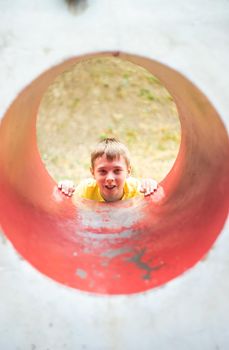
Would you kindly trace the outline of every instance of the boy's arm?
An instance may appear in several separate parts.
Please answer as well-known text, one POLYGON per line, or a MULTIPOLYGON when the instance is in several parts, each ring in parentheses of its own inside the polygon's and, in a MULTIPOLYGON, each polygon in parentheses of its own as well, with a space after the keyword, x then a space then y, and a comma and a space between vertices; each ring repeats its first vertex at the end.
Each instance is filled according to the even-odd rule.
POLYGON ((156 180, 148 178, 149 179, 143 179, 139 181, 141 181, 140 192, 145 194, 144 195, 144 196, 148 196, 152 194, 157 190, 158 186, 158 184, 156 180))

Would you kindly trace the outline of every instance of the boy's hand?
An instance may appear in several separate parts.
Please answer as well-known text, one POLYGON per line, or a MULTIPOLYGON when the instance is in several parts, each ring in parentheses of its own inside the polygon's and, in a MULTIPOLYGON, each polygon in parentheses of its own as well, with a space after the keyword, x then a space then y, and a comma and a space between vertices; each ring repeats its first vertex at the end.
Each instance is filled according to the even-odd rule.
POLYGON ((68 180, 63 180, 58 182, 58 189, 62 191, 62 193, 70 197, 72 196, 75 191, 75 186, 73 182, 74 181, 68 180))
POLYGON ((152 194, 157 190, 158 186, 158 185, 157 181, 156 181, 152 179, 143 179, 142 181, 141 179, 141 184, 140 191, 142 194, 143 192, 145 196, 151 195, 152 194))

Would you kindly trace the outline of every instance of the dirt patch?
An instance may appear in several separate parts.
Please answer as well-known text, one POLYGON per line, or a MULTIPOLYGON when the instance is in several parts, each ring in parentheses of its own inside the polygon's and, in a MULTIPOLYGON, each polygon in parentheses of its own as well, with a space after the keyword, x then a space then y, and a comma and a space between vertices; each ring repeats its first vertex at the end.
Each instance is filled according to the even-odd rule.
POLYGON ((127 145, 131 152, 133 175, 137 177, 152 177, 159 181, 163 179, 171 168, 177 155, 180 142, 180 125, 176 106, 170 94, 153 75, 141 67, 124 60, 112 57, 102 57, 82 61, 58 77, 48 89, 41 102, 37 126, 38 146, 44 163, 51 176, 57 180, 66 179, 72 179, 77 183, 81 180, 90 176, 89 170, 90 164, 90 153, 97 141, 102 138, 114 136, 127 145))

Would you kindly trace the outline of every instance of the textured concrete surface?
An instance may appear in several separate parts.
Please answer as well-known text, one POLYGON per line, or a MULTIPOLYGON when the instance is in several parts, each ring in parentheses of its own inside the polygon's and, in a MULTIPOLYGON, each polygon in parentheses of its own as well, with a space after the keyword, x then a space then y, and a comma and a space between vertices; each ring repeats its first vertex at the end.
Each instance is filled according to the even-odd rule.
MULTIPOLYGON (((163 287, 145 293, 129 296, 97 296, 73 290, 58 284, 37 272, 25 261, 20 258, 6 238, 0 234, 0 348, 8 350, 79 349, 96 350, 137 349, 150 350, 154 348, 159 350, 174 349, 183 350, 202 349, 207 350, 228 349, 229 343, 228 323, 229 319, 228 240, 228 224, 207 257, 192 269, 163 287)), ((37 1, 21 0, 11 5, 7 0, 0 2, 0 55, 1 59, 0 72, 0 116, 22 88, 43 71, 69 57, 95 51, 120 50, 146 56, 160 61, 181 72, 198 86, 212 102, 224 121, 225 125, 229 124, 228 113, 229 108, 228 91, 229 78, 226 72, 229 49, 228 30, 229 4, 222 0, 215 2, 208 0, 200 2, 195 0, 190 3, 179 1, 118 1, 92 0, 88 2, 88 8, 78 16, 70 13, 62 1, 37 1)))

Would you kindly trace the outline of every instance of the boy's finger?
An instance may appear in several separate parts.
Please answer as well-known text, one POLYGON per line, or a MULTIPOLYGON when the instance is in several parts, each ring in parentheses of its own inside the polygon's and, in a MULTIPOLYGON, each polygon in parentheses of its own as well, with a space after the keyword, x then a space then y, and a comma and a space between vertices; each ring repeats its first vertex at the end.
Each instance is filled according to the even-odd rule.
POLYGON ((151 195, 151 193, 147 191, 148 192, 144 192, 144 195, 145 197, 151 195))
POLYGON ((157 187, 153 186, 151 188, 151 193, 154 193, 157 189, 157 187))
POLYGON ((154 184, 152 184, 150 188, 151 193, 153 193, 157 190, 158 186, 158 184, 156 183, 154 184))
POLYGON ((73 189, 69 189, 68 195, 71 196, 72 196, 75 190, 73 189))
POLYGON ((140 190, 141 193, 146 193, 146 191, 147 189, 141 185, 140 190))

